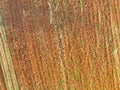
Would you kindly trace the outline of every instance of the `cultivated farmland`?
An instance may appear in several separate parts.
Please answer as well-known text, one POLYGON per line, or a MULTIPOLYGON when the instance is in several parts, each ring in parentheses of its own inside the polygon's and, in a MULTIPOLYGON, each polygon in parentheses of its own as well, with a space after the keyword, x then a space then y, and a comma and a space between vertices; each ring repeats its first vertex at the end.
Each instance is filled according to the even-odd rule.
POLYGON ((11 90, 120 90, 120 0, 0 0, 0 71, 0 88, 11 90))

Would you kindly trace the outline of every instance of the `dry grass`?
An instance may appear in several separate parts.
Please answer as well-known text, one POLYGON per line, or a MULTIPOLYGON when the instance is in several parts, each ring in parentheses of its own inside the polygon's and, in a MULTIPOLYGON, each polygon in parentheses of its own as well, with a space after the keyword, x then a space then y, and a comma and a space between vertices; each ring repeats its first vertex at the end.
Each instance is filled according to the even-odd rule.
MULTIPOLYGON (((117 0, 57 0, 46 0, 40 1, 26 0, 26 2, 17 0, 13 2, 7 1, 6 6, 3 0, 2 7, 3 7, 2 12, 3 12, 4 20, 6 28, 6 34, 8 41, 8 45, 10 49, 17 79, 19 85, 19 89, 32 90, 120 90, 120 50, 120 33, 119 29, 120 25, 120 2, 117 0)), ((13 80, 13 78, 10 79, 13 80)))

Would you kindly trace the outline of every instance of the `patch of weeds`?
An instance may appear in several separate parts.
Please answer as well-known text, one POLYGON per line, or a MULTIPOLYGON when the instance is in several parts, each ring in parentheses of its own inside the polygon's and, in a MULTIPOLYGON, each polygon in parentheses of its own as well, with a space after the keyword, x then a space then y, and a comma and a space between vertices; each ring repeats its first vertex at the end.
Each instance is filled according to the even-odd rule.
POLYGON ((96 26, 96 29, 99 30, 102 28, 103 24, 102 22, 100 23, 96 26))
POLYGON ((102 31, 100 31, 100 34, 104 34, 104 32, 102 31))
POLYGON ((81 70, 80 66, 79 68, 78 66, 77 71, 80 72, 81 70))
POLYGON ((74 64, 73 63, 77 64, 78 62, 77 58, 72 59, 74 60, 70 60, 70 64, 74 64))
POLYGON ((105 8, 104 7, 105 11, 109 12, 113 11, 113 8, 110 6, 109 6, 105 8))
POLYGON ((109 6, 109 12, 113 12, 113 10, 112 6, 109 6))
POLYGON ((0 56, 0 64, 2 60, 2 56, 0 56))
POLYGON ((64 90, 63 86, 59 86, 61 87, 57 87, 56 90, 64 90))
POLYGON ((74 90, 74 89, 71 85, 69 89, 70 90, 74 90))
POLYGON ((24 11, 25 15, 28 15, 29 14, 28 9, 29 8, 25 8, 24 11))
POLYGON ((114 56, 115 55, 118 53, 118 49, 114 49, 112 52, 114 56))
POLYGON ((119 16, 120 14, 120 5, 118 8, 119 16))
POLYGON ((2 24, 4 23, 0 22, 0 26, 4 25, 2 24))
POLYGON ((63 79, 62 78, 60 82, 62 83, 60 84, 65 84, 65 80, 63 79))
POLYGON ((96 53, 94 53, 93 56, 95 59, 97 57, 96 53))
POLYGON ((64 67, 60 68, 63 70, 61 71, 66 71, 66 68, 64 67))
POLYGON ((75 55, 77 51, 78 50, 74 50, 75 55))
POLYGON ((107 6, 105 6, 104 9, 104 11, 109 12, 110 10, 111 9, 107 6))
POLYGON ((73 61, 74 63, 78 63, 78 61, 76 57, 73 61))
POLYGON ((80 23, 85 23, 86 21, 87 20, 83 17, 80 19, 80 23))
POLYGON ((108 43, 106 41, 104 44, 105 49, 106 48, 108 47, 108 43))
POLYGON ((77 68, 74 72, 74 80, 81 80, 81 77, 79 73, 80 72, 80 68, 77 68))
POLYGON ((69 7, 68 6, 67 2, 65 2, 63 6, 65 8, 69 7))
POLYGON ((71 59, 69 63, 72 64, 73 64, 73 61, 71 59))
POLYGON ((116 23, 113 27, 114 30, 118 29, 119 27, 118 23, 117 25, 116 23))
POLYGON ((109 41, 113 40, 111 39, 113 38, 109 37, 109 41))
POLYGON ((84 4, 83 0, 80 0, 80 6, 82 11, 85 7, 84 8, 84 4))
POLYGON ((84 45, 83 46, 86 44, 84 43, 86 42, 82 41, 81 40, 80 45, 84 45))

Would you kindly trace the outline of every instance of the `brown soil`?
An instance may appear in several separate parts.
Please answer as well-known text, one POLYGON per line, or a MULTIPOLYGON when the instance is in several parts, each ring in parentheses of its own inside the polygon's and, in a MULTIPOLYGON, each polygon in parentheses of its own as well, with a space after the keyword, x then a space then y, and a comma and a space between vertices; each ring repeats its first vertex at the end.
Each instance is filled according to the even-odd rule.
POLYGON ((4 18, 6 29, 6 33, 10 50, 12 55, 12 59, 14 64, 15 71, 19 85, 22 90, 26 89, 27 90, 120 90, 120 64, 119 59, 120 53, 119 48, 120 50, 120 33, 119 29, 120 25, 120 4, 119 0, 82 0, 85 2, 74 0, 58 0, 55 2, 57 9, 54 8, 50 11, 48 3, 48 0, 36 0, 36 2, 33 0, 12 0, 12 2, 9 0, 4 0, 2 6, 2 10, 4 18), (50 16, 50 12, 52 12, 53 16, 50 16), (51 23, 50 25, 50 20, 55 20, 51 23))

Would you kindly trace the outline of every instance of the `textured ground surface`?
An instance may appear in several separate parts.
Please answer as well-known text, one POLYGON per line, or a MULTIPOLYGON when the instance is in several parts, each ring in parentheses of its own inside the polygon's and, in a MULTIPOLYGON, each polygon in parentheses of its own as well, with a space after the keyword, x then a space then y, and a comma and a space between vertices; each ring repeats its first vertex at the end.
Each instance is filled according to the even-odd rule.
POLYGON ((11 90, 13 89, 18 90, 80 90, 120 90, 120 0, 0 0, 1 13, 2 13, 0 20, 0 26, 1 30, 0 35, 0 49, 1 61, 0 61, 2 69, 0 72, 0 88, 11 90), (10 58, 6 56, 12 57, 10 58), (4 80, 2 76, 4 76, 4 80), (6 51, 11 50, 8 52, 6 51))

